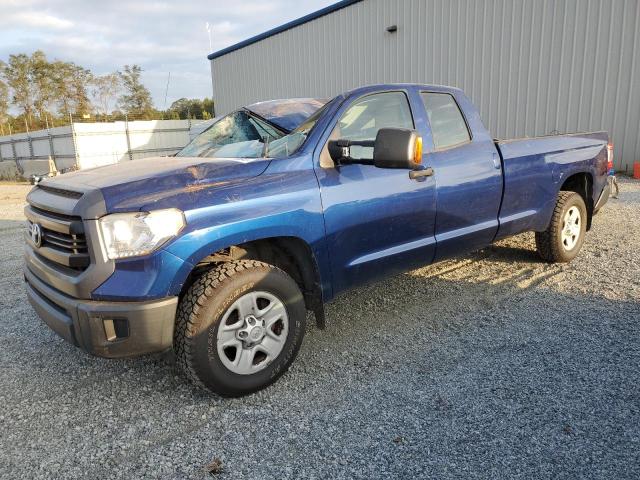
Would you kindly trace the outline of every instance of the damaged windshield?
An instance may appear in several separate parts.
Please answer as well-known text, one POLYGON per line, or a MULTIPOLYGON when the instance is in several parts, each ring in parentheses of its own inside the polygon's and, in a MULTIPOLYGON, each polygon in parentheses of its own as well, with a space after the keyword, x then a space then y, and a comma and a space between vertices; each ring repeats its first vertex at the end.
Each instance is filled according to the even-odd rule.
POLYGON ((247 110, 240 110, 223 117, 195 138, 175 156, 182 157, 233 158, 282 158, 290 156, 300 148, 325 109, 332 102, 328 103, 318 110, 294 130, 288 133, 247 110))

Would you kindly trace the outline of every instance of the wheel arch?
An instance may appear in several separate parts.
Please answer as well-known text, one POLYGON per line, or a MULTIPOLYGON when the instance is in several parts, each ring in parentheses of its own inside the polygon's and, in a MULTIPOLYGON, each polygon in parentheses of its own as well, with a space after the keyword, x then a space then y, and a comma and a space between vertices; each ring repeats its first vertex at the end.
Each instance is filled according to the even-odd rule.
POLYGON ((221 263, 241 259, 258 260, 278 267, 291 276, 298 285, 303 294, 306 308, 314 313, 319 328, 324 328, 325 324, 324 305, 321 273, 317 259, 311 247, 304 239, 294 236, 275 236, 256 239, 219 248, 200 259, 190 271, 181 286, 179 296, 183 296, 199 275, 221 263))
POLYGON ((563 182, 559 190, 562 191, 572 191, 579 194, 582 198, 587 208, 587 222, 586 227, 587 231, 590 230, 591 226, 594 208, 593 193, 593 175, 589 172, 583 171, 574 173, 567 177, 563 182))

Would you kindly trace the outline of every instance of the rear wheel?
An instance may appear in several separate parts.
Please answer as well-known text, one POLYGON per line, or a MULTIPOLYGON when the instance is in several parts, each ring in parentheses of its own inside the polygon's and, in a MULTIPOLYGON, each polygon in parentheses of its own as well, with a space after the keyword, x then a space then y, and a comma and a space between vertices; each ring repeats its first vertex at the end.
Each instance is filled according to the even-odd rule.
POLYGON ((577 193, 569 191, 560 191, 549 227, 543 232, 535 232, 537 250, 542 259, 552 263, 567 263, 577 256, 583 244, 586 231, 587 211, 583 198, 577 193))
POLYGON ((174 348, 179 366, 190 380, 223 396, 238 396, 254 392, 268 386, 284 373, 293 361, 301 345, 305 330, 306 312, 302 294, 294 280, 282 270, 266 263, 249 260, 240 260, 219 265, 199 278, 190 288, 180 303, 174 337, 174 348))

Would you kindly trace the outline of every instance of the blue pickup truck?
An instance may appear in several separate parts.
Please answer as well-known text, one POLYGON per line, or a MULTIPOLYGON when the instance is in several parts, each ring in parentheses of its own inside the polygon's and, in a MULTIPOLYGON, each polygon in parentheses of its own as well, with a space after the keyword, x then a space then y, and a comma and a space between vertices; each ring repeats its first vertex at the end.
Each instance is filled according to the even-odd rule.
POLYGON ((606 132, 584 133, 495 141, 482 124, 477 110, 460 89, 439 86, 399 84, 361 87, 327 100, 306 99, 260 102, 222 117, 173 157, 152 158, 71 173, 43 181, 28 194, 24 277, 29 300, 38 314, 59 336, 92 354, 105 357, 121 357, 173 349, 180 368, 192 382, 225 396, 247 395, 274 382, 294 360, 305 335, 307 311, 312 312, 319 328, 325 328, 324 303, 352 287, 468 252, 521 232, 534 231, 539 256, 547 262, 568 262, 578 254, 594 215, 608 199, 607 166, 613 151, 606 132))

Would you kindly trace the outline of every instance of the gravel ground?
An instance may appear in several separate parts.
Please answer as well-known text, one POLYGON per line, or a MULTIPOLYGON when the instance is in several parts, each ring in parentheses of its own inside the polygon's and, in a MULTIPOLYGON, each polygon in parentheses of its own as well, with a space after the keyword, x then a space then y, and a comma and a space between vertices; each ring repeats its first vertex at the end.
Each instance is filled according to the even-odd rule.
POLYGON ((0 186, 0 307, 0 475, 4 478, 208 478, 206 466, 215 461, 216 478, 576 478, 640 478, 640 182, 623 178, 621 200, 612 200, 595 219, 580 256, 571 265, 547 265, 536 260, 532 233, 518 236, 476 253, 398 276, 340 297, 328 306, 328 329, 323 332, 310 325, 300 354, 291 371, 265 392, 241 399, 225 400, 193 389, 180 378, 169 355, 123 360, 94 359, 62 341, 39 321, 25 299, 21 275, 21 208, 27 186, 0 186))

